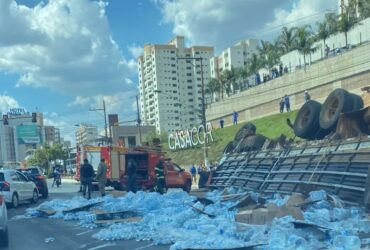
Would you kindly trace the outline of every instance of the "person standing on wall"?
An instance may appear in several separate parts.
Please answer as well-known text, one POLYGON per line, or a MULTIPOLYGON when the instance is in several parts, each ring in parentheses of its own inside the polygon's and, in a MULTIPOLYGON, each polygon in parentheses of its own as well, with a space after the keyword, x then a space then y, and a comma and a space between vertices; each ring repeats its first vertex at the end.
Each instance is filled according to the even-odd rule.
POLYGON ((100 161, 97 171, 97 178, 99 190, 101 194, 101 196, 105 196, 105 189, 107 178, 106 180, 107 166, 105 163, 105 159, 101 159, 101 163, 100 161))
POLYGON ((86 195, 86 190, 87 188, 88 195, 88 199, 91 199, 92 179, 93 181, 94 174, 94 170, 91 164, 90 165, 87 159, 84 159, 84 163, 81 167, 80 172, 81 183, 83 187, 83 195, 84 199, 86 195))
POLYGON ((290 96, 286 95, 285 94, 284 99, 286 110, 288 112, 290 112, 291 111, 290 106, 290 102, 289 97, 290 96))
POLYGON ((283 96, 280 100, 279 104, 280 112, 281 113, 285 112, 284 111, 284 109, 285 101, 283 96))
POLYGON ((190 174, 191 172, 193 182, 196 183, 197 180, 196 175, 197 174, 196 167, 194 165, 193 163, 190 169, 190 174))
POLYGON ((235 110, 233 113, 233 124, 236 125, 238 121, 238 114, 235 110))
POLYGON ((307 102, 311 99, 311 97, 306 89, 304 92, 304 101, 307 102))

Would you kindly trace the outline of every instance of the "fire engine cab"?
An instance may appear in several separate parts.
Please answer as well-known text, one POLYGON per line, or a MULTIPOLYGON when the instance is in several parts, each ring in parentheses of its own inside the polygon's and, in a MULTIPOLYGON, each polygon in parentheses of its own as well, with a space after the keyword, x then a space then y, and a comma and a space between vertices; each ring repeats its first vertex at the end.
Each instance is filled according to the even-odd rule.
POLYGON ((126 173, 126 169, 128 160, 131 159, 137 164, 137 188, 143 190, 152 190, 156 184, 155 167, 161 159, 164 163, 164 171, 167 188, 181 188, 185 191, 189 192, 191 189, 192 181, 191 174, 186 171, 169 159, 165 159, 165 153, 159 149, 161 148, 137 147, 131 148, 108 146, 83 146, 77 148, 76 162, 77 168, 75 179, 80 181, 80 167, 83 163, 83 159, 88 159, 96 172, 101 158, 104 158, 108 167, 107 174, 107 185, 119 190, 123 190, 126 189, 128 179, 126 173))

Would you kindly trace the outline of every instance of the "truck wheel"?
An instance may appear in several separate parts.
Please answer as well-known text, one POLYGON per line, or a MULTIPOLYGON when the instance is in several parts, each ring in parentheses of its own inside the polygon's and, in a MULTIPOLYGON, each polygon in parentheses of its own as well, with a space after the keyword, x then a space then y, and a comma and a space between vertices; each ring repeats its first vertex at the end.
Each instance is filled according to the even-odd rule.
POLYGON ((226 146, 223 152, 223 154, 227 154, 232 152, 234 149, 233 142, 229 142, 226 146))
POLYGON ((364 104, 363 100, 361 96, 355 94, 351 94, 353 101, 353 111, 356 111, 362 109, 364 106, 364 104))
POLYGON ((298 112, 293 126, 295 135, 301 138, 308 139, 313 139, 320 128, 319 119, 320 113, 322 106, 319 102, 311 100, 309 101, 308 101, 302 106, 298 112))
POLYGON ((183 186, 183 190, 187 192, 188 194, 191 190, 191 181, 189 180, 187 180, 184 187, 183 186))
POLYGON ((245 152, 257 150, 260 150, 263 146, 267 138, 265 136, 257 134, 258 135, 252 135, 247 137, 240 143, 239 147, 238 152, 245 152))
POLYGON ((252 123, 248 122, 241 128, 239 130, 236 134, 234 140, 234 141, 238 142, 245 137, 250 135, 254 135, 256 132, 256 126, 252 123))
POLYGON ((352 111, 353 107, 353 99, 350 93, 343 89, 337 89, 332 91, 326 99, 321 109, 319 121, 321 128, 329 130, 334 130, 337 124, 339 117, 342 112, 347 112, 352 111))

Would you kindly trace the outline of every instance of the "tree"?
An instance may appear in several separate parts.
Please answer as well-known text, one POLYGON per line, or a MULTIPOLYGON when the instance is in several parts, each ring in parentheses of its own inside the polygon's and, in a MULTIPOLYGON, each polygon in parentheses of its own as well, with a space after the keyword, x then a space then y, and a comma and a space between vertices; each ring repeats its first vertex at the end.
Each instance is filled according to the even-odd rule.
POLYGON ((215 78, 211 78, 209 82, 207 84, 206 89, 206 93, 210 94, 212 98, 211 102, 213 102, 214 94, 218 92, 219 92, 219 85, 220 85, 219 81, 215 78))
POLYGON ((356 8, 352 5, 351 4, 345 7, 345 11, 341 14, 340 13, 338 24, 338 31, 343 32, 345 36, 345 40, 346 48, 348 47, 348 33, 359 21, 356 14, 356 8))
POLYGON ((239 91, 241 91, 245 85, 246 79, 248 78, 249 74, 248 68, 246 67, 240 67, 235 69, 236 74, 236 78, 238 81, 239 91))
POLYGON ((289 53, 291 51, 295 49, 296 39, 296 29, 293 27, 289 28, 285 27, 283 27, 282 31, 278 38, 278 46, 283 54, 289 53))
POLYGON ((229 95, 231 92, 231 85, 233 88, 234 93, 237 86, 236 79, 235 68, 232 67, 231 70, 223 70, 220 77, 221 82, 223 82, 223 88, 225 88, 227 94, 229 95))
POLYGON ((253 74, 256 74, 261 67, 261 63, 260 58, 257 54, 253 53, 251 58, 247 65, 248 71, 253 74))
POLYGON ((370 0, 358 0, 358 6, 360 17, 362 20, 367 18, 370 17, 370 0))
POLYGON ((280 62, 280 56, 278 52, 278 43, 276 42, 273 44, 267 41, 261 41, 261 45, 258 49, 260 53, 260 65, 268 70, 270 70, 272 67, 280 62))
POLYGON ((329 28, 328 24, 326 20, 322 21, 324 22, 317 22, 317 35, 316 35, 318 40, 323 40, 324 44, 324 47, 326 47, 326 40, 330 35, 329 28))
POLYGON ((326 22, 329 33, 329 36, 338 32, 338 18, 337 14, 333 12, 330 12, 325 14, 325 22, 326 22))
POLYGON ((304 58, 304 65, 306 65, 306 55, 310 55, 312 53, 317 49, 312 47, 312 46, 314 42, 314 38, 309 25, 303 25, 305 26, 298 27, 297 30, 297 48, 300 53, 303 54, 304 58))
POLYGON ((56 144, 52 146, 45 144, 45 145, 35 150, 35 152, 33 156, 28 160, 28 164, 30 165, 34 165, 39 166, 48 171, 49 172, 50 171, 49 166, 49 162, 52 161, 61 160, 65 162, 66 161, 68 157, 68 153, 67 149, 63 148, 63 146, 59 144, 56 144))

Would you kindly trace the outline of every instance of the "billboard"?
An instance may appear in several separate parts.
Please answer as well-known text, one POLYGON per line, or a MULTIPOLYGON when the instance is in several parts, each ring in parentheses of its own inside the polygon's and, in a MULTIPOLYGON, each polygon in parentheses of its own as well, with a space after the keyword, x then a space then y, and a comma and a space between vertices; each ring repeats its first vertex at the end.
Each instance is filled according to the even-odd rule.
POLYGON ((16 130, 17 134, 18 142, 20 144, 37 144, 41 143, 41 140, 38 126, 36 125, 19 125, 21 126, 17 126, 16 130))

